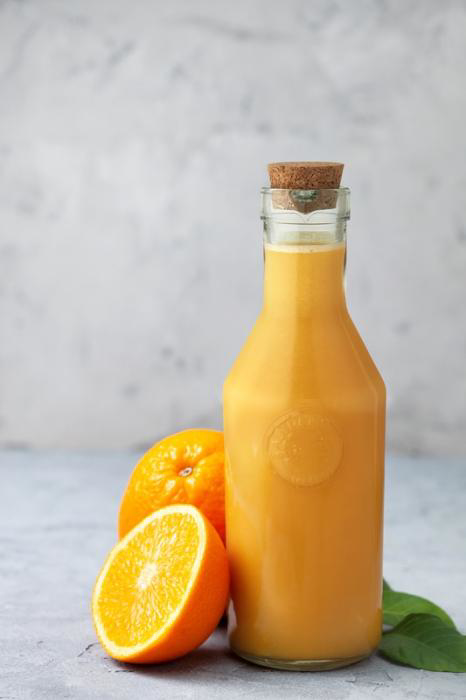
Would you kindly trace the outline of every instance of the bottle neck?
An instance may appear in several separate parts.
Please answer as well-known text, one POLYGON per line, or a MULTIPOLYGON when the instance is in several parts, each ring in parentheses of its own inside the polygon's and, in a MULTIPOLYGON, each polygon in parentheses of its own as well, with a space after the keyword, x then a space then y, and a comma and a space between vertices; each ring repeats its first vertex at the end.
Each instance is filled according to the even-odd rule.
POLYGON ((346 306, 344 290, 344 274, 346 247, 344 242, 320 245, 275 245, 265 244, 264 309, 266 314, 284 316, 313 316, 335 312, 346 306))
POLYGON ((344 273, 346 253, 346 224, 350 214, 348 189, 290 190, 262 188, 262 218, 264 226, 265 266, 264 293, 264 309, 266 313, 278 314, 282 317, 325 313, 345 307, 344 282, 344 273))

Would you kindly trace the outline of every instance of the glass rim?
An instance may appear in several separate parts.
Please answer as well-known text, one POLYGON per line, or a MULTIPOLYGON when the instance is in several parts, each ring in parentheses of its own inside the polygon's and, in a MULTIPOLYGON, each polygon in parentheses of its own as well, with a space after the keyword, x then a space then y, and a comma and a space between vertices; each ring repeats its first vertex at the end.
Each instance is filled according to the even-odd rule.
POLYGON ((271 194, 276 193, 287 192, 314 193, 318 192, 327 193, 350 193, 350 187, 330 188, 313 188, 309 189, 291 188, 274 188, 266 186, 262 186, 260 190, 261 194, 271 194))

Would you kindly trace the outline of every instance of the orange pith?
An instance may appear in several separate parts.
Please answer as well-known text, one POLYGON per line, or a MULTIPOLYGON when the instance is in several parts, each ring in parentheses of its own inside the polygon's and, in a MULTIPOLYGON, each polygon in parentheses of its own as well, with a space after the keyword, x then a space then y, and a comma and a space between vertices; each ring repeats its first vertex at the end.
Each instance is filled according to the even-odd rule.
POLYGON ((212 632, 223 612, 228 594, 228 566, 225 548, 213 527, 197 509, 188 505, 175 505, 161 509, 145 519, 113 548, 96 582, 92 604, 93 617, 99 639, 110 656, 117 659, 138 663, 167 661, 189 652, 203 642, 212 632))
POLYGON ((122 537, 150 513, 166 505, 176 503, 187 503, 197 506, 216 528, 223 540, 225 535, 224 496, 224 455, 223 432, 199 429, 184 431, 168 437, 157 443, 143 456, 133 471, 121 502, 119 516, 119 536, 122 537))

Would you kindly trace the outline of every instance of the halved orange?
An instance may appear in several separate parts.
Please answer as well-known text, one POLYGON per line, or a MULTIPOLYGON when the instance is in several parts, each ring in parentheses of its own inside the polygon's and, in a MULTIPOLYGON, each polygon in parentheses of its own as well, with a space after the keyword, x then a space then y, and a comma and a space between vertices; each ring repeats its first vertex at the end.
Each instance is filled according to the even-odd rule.
POLYGON ((225 609, 228 595, 229 575, 226 550, 216 530, 198 509, 190 505, 171 505, 154 512, 135 527, 112 549, 95 584, 92 601, 93 618, 99 640, 109 655, 118 660, 135 663, 148 663, 168 661, 190 652, 207 639, 218 623, 225 609))

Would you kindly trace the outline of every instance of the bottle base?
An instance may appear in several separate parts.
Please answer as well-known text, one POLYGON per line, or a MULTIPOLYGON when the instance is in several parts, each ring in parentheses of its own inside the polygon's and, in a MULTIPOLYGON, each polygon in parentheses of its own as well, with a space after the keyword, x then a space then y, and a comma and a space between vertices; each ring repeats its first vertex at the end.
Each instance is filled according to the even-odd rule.
POLYGON ((234 653, 241 658, 251 663, 265 667, 278 670, 295 671, 309 672, 316 671, 323 671, 336 669, 357 663, 371 656, 372 652, 352 657, 330 659, 294 660, 274 658, 253 655, 236 649, 232 646, 231 648, 234 653))

